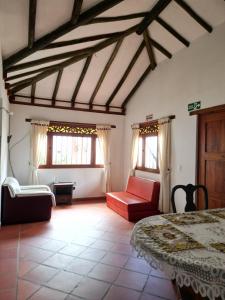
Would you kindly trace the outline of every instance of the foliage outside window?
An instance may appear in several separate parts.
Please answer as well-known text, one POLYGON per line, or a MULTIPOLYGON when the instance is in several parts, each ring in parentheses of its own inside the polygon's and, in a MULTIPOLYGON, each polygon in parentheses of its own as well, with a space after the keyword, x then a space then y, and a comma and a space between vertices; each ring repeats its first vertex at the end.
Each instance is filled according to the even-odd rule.
POLYGON ((99 141, 97 137, 95 128, 83 127, 77 127, 72 125, 72 122, 71 125, 65 124, 67 125, 50 125, 48 130, 47 139, 47 158, 46 163, 40 166, 40 168, 83 168, 87 167, 91 168, 96 167, 103 167, 103 158, 101 150, 99 141))
POLYGON ((139 170, 147 171, 157 173, 159 173, 158 158, 158 124, 156 123, 157 124, 146 125, 148 126, 144 125, 140 128, 140 132, 138 144, 138 156, 137 165, 136 169, 139 170))

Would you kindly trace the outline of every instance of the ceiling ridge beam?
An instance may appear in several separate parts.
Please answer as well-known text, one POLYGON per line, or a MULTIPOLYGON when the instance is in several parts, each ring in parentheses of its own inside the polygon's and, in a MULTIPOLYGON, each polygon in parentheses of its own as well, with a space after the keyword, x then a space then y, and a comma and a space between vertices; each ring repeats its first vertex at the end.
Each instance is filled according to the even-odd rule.
MULTIPOLYGON (((77 57, 77 56, 71 58, 59 64, 54 64, 56 65, 51 66, 51 68, 31 78, 31 84, 35 82, 37 82, 53 74, 59 70, 60 68, 64 68, 77 62, 84 58, 101 50, 117 41, 118 41, 119 38, 113 38, 105 41, 101 43, 101 45, 94 46, 93 49, 92 53, 77 57)), ((121 34, 120 38, 126 37, 127 36, 136 31, 137 25, 134 26, 126 30, 121 34)), ((9 91, 9 93, 14 93, 30 85, 29 83, 19 85, 19 83, 18 82, 18 86, 9 91)))
POLYGON ((166 22, 161 18, 158 16, 156 19, 157 22, 165 29, 171 34, 178 40, 182 43, 187 47, 189 47, 190 43, 190 42, 179 33, 172 27, 166 22))
POLYGON ((142 41, 142 42, 138 48, 132 59, 129 64, 122 77, 118 83, 116 87, 110 96, 106 103, 107 108, 113 100, 116 95, 124 83, 130 72, 141 54, 143 50, 145 45, 144 41, 142 41))
POLYGON ((88 56, 85 63, 79 78, 76 86, 73 93, 71 100, 71 107, 74 107, 75 105, 76 98, 78 94, 83 81, 87 72, 92 59, 92 55, 90 56, 88 56))
POLYGON ((118 52, 122 44, 123 40, 124 39, 122 39, 118 41, 112 53, 103 70, 101 74, 93 92, 89 101, 89 104, 92 104, 103 82, 114 60, 115 59, 118 52))
POLYGON ((3 61, 4 70, 7 70, 11 66, 19 61, 23 59, 46 46, 56 39, 62 36, 78 27, 87 23, 100 14, 113 7, 118 4, 125 0, 102 0, 102 1, 84 12, 80 15, 76 24, 72 24, 70 21, 65 23, 49 33, 45 35, 36 41, 34 43, 32 48, 26 47, 14 54, 9 57, 3 61))
POLYGON ((176 3, 183 9, 198 23, 207 31, 210 33, 211 33, 213 29, 211 25, 210 25, 201 17, 184 1, 182 0, 175 0, 176 3))
POLYGON ((44 50, 49 49, 62 47, 74 45, 87 42, 94 41, 102 39, 110 38, 119 36, 123 31, 119 31, 121 32, 115 32, 103 34, 96 35, 90 36, 85 37, 76 39, 59 42, 52 43, 48 45, 48 46, 41 50, 44 50))
POLYGON ((139 26, 136 32, 137 34, 141 35, 144 31, 155 19, 166 7, 170 4, 171 0, 159 0, 154 6, 147 14, 139 25, 139 26))
POLYGON ((71 22, 73 25, 76 24, 79 18, 80 14, 83 1, 84 0, 74 0, 73 10, 72 11, 71 22))
POLYGON ((150 35, 148 29, 147 29, 143 32, 143 36, 145 44, 149 58, 150 63, 152 67, 152 70, 154 70, 157 65, 155 55, 151 42, 150 35))
POLYGON ((148 75, 152 70, 152 69, 151 65, 149 65, 142 75, 132 89, 128 95, 123 102, 121 107, 124 109, 125 109, 127 104, 135 93, 140 86, 146 78, 148 75))
POLYGON ((35 40, 35 32, 36 14, 37 0, 29 0, 29 18, 28 35, 28 48, 31 49, 35 40))
POLYGON ((56 106, 55 105, 57 95, 61 80, 63 72, 64 69, 60 69, 58 72, 58 73, 54 89, 52 97, 52 106, 56 106))

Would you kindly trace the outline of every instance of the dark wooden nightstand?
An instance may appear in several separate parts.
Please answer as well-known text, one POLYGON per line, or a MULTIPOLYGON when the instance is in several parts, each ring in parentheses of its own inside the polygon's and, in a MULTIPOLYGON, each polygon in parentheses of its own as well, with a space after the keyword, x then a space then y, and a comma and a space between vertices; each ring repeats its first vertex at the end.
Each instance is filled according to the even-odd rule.
POLYGON ((73 190, 75 189, 74 184, 75 183, 69 182, 60 182, 58 183, 53 183, 53 192, 55 196, 56 202, 56 204, 72 204, 72 198, 73 190))

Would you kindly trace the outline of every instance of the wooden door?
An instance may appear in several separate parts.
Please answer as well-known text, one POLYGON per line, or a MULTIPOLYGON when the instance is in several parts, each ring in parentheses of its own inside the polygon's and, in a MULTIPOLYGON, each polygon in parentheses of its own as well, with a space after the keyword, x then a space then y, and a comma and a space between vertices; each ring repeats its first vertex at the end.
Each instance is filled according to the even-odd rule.
MULTIPOLYGON (((209 208, 214 208, 225 207, 225 110, 220 112, 214 112, 202 114, 198 115, 198 183, 206 186, 208 190, 209 200, 209 208)), ((200 192, 198 195, 198 205, 199 209, 204 208, 203 194, 200 192)))

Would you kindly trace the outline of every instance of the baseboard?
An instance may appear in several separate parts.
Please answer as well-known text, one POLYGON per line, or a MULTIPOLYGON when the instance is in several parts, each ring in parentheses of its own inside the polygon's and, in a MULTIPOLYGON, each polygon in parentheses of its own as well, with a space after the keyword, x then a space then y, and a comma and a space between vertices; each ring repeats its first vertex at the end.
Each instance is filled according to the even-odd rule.
POLYGON ((106 197, 104 196, 101 196, 97 197, 90 197, 74 198, 72 199, 72 203, 75 203, 79 201, 79 202, 86 201, 93 201, 93 202, 95 201, 104 202, 106 201, 106 197))

